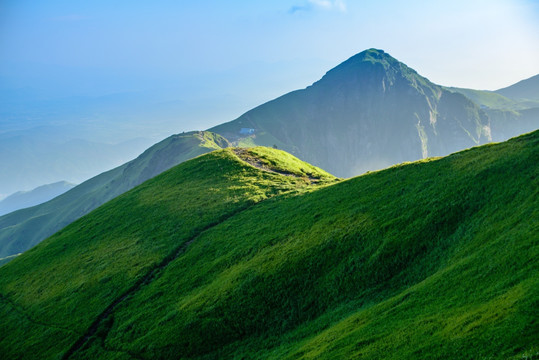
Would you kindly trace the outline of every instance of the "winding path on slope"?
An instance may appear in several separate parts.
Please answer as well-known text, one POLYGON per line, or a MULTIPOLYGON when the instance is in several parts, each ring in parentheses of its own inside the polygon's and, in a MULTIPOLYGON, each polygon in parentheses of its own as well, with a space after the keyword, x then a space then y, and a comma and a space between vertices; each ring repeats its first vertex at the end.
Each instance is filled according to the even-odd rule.
POLYGON ((233 148, 232 151, 243 161, 256 168, 260 170, 285 176, 289 176, 299 178, 308 178, 312 185, 316 183, 320 180, 309 176, 301 176, 290 172, 284 171, 280 171, 270 167, 264 163, 258 158, 250 153, 247 148, 233 148))
MULTIPOLYGON (((91 338, 95 336, 103 323, 110 317, 117 307, 126 302, 137 292, 143 287, 160 277, 167 266, 185 252, 190 245, 205 232, 222 223, 234 216, 244 211, 257 204, 255 203, 239 209, 229 214, 215 222, 208 225, 197 234, 174 250, 144 276, 141 278, 108 306, 104 311, 99 314, 89 327, 70 348, 66 351, 62 357, 63 360, 69 359, 74 354, 82 348, 91 338)), ((111 350, 124 352, 137 359, 145 360, 141 355, 128 351, 116 349, 108 349, 111 350)), ((108 334, 108 330, 107 332, 98 334, 104 341, 108 334)))

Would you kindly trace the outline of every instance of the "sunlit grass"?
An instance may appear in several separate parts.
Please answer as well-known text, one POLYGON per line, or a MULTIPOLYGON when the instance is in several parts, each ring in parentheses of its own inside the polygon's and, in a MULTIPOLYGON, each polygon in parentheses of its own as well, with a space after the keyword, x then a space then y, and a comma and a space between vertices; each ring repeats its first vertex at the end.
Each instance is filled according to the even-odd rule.
POLYGON ((0 309, 9 323, 0 326, 0 347, 13 356, 26 356, 28 348, 51 358, 67 350, 100 312, 147 271, 188 240, 190 244, 153 279, 124 300, 102 324, 99 331, 72 358, 129 358, 129 353, 144 358, 334 359, 425 358, 515 358, 531 354, 537 349, 539 329, 539 230, 537 222, 539 215, 539 131, 500 144, 478 147, 449 156, 406 164, 336 183, 332 176, 275 149, 251 148, 246 156, 279 173, 263 171, 240 160, 232 150, 217 151, 175 167, 94 211, 32 250, 0 268, 0 309), (45 332, 13 310, 14 305, 33 320, 58 327, 45 332), (315 177, 323 186, 310 185, 315 177))

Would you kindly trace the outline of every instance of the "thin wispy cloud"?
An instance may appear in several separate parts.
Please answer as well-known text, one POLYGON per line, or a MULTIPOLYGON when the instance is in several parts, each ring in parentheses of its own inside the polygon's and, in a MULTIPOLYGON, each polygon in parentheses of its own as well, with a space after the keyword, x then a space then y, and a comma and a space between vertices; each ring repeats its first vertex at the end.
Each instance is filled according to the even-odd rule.
POLYGON ((313 4, 315 7, 322 8, 327 10, 331 10, 346 11, 346 5, 344 1, 345 0, 309 0, 309 3, 313 4))
POLYGON ((344 0, 309 0, 299 5, 295 5, 290 8, 288 12, 292 14, 299 12, 305 12, 312 11, 320 9, 321 10, 333 10, 342 12, 346 12, 346 4, 344 0))
POLYGON ((293 14, 297 13, 296 12, 308 11, 312 10, 310 9, 312 8, 307 5, 293 5, 288 11, 288 13, 293 14))

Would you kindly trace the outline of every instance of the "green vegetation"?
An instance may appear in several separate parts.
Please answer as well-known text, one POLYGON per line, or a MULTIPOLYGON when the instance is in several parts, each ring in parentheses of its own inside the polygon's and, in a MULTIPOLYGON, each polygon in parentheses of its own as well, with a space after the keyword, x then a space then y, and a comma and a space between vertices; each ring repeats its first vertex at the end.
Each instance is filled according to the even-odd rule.
POLYGON ((460 93, 464 95, 470 99, 477 104, 485 108, 496 109, 512 110, 516 110, 526 108, 523 104, 518 102, 519 101, 512 100, 497 93, 492 91, 478 90, 461 88, 449 87, 447 90, 460 93))
POLYGON ((41 358, 99 359, 207 359, 226 358, 251 359, 347 359, 487 358, 497 359, 535 357, 539 348, 539 163, 539 131, 499 144, 477 147, 447 157, 400 165, 342 182, 276 149, 223 149, 186 162, 150 180, 88 214, 29 251, 0 268, 0 352, 8 358, 41 358))
POLYGON ((237 119, 209 129, 224 136, 236 146, 276 146, 312 164, 320 167, 340 177, 355 176, 370 170, 379 169, 399 163, 417 160, 424 157, 441 156, 490 141, 489 119, 479 106, 461 94, 453 93, 421 76, 415 71, 381 50, 369 49, 353 56, 329 71, 319 81, 304 89, 291 92, 248 111, 237 119), (254 134, 244 135, 240 133, 242 128, 254 128, 254 134))
POLYGON ((0 266, 10 261, 14 258, 20 255, 21 254, 13 254, 15 255, 11 255, 4 258, 0 258, 0 266))
POLYGON ((333 178, 333 176, 321 169, 302 161, 287 153, 279 150, 265 147, 256 147, 247 149, 235 149, 234 152, 241 159, 254 166, 264 170, 276 173, 308 179, 312 182, 325 182, 329 179, 333 178))
MULTIPOLYGON (((19 357, 21 348, 32 358, 37 352, 46 358, 65 350, 66 344, 72 343, 107 306, 140 280, 142 276, 180 249, 204 230, 264 199, 283 192, 298 192, 310 185, 308 175, 314 175, 323 182, 335 181, 331 175, 296 160, 294 164, 310 171, 304 174, 301 168, 290 168, 297 176, 285 176, 257 169, 241 160, 230 150, 221 150, 180 165, 149 181, 124 195, 120 196, 70 225, 41 244, 2 267, 0 298, 2 318, 14 320, 2 324, 0 331, 0 347, 8 357, 19 357), (17 347, 10 347, 13 339, 10 334, 15 334, 17 347), (51 343, 57 337, 63 340, 51 343), (42 324, 47 324, 45 332, 42 324), (20 328, 21 320, 25 325, 20 328)), ((278 150, 260 151, 268 157, 269 153, 288 155, 278 150)))
POLYGON ((428 157, 441 156, 490 141, 500 141, 538 128, 539 107, 518 110, 507 110, 506 106, 528 106, 533 103, 539 77, 529 79, 495 93, 463 89, 451 89, 456 93, 433 83, 380 49, 369 49, 354 56, 331 70, 321 79, 305 89, 292 92, 249 111, 237 119, 213 128, 213 132, 192 132, 172 136, 153 146, 131 162, 97 176, 81 184, 70 191, 44 204, 14 212, 0 217, 0 258, 23 252, 99 206, 139 184, 184 161, 205 153, 232 145, 240 147, 265 146, 282 149, 337 176, 348 177, 400 163, 428 157), (241 128, 253 128, 254 134, 240 135, 241 128), (526 102, 516 100, 510 96, 526 97, 526 102), (484 102, 490 109, 479 109, 484 102), (507 97, 502 96, 504 91, 509 91, 507 97), (495 109, 493 104, 503 109, 495 109))
POLYGON ((25 251, 75 220, 88 213, 99 206, 167 169, 184 161, 205 153, 228 146, 228 141, 219 135, 208 132, 200 132, 196 131, 172 136, 154 145, 134 160, 107 172, 101 174, 77 186, 71 190, 56 198, 43 204, 11 213, 0 217, 0 257, 5 257, 25 251))

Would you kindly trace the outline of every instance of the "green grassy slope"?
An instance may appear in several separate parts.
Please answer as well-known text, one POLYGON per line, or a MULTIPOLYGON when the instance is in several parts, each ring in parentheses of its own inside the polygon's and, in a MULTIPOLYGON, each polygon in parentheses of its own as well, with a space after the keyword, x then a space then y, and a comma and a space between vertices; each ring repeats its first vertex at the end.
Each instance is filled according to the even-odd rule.
POLYGON ((286 164, 294 176, 287 176, 258 169, 241 160, 230 150, 223 150, 200 157, 172 169, 102 206, 1 268, 0 283, 0 316, 3 320, 0 329, 0 352, 10 358, 26 357, 33 358, 37 352, 44 358, 53 358, 78 338, 107 306, 143 279, 143 275, 158 268, 184 246, 205 230, 262 200, 282 192, 297 191, 310 186, 312 177, 319 182, 334 181, 332 176, 307 164, 289 159, 273 167, 269 161, 282 151, 275 150, 253 149, 253 153, 265 158, 269 169, 281 171, 286 164))
POLYGON ((70 223, 104 203, 171 167, 201 154, 228 146, 228 142, 219 135, 208 132, 191 132, 172 136, 151 147, 134 160, 121 166, 97 176, 79 185, 55 199, 37 206, 17 211, 0 217, 0 258, 5 257, 25 251, 70 223))
POLYGON ((108 203, 0 269, 0 294, 3 323, 0 327, 0 349, 11 356, 25 358, 40 350, 47 358, 172 359, 313 359, 522 358, 539 352, 539 163, 539 131, 499 144, 486 145, 441 158, 405 164, 326 186, 308 187, 315 177, 325 177, 268 149, 258 149, 244 157, 248 160, 266 158, 262 163, 290 176, 263 172, 236 160, 233 150, 212 153, 179 166, 108 203), (228 191, 239 188, 238 203, 232 202, 228 191), (173 248, 181 250, 162 261, 173 248))
POLYGON ((0 266, 4 264, 9 262, 10 261, 14 258, 20 255, 21 254, 13 254, 15 255, 11 255, 4 258, 0 258, 0 266))

